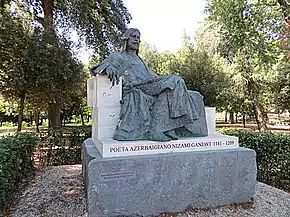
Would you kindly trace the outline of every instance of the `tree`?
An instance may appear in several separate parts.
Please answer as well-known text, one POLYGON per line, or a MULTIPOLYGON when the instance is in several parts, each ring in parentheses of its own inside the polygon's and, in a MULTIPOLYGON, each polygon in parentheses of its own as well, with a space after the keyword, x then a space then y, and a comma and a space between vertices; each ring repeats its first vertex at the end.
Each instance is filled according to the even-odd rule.
MULTIPOLYGON (((76 59, 72 51, 72 44, 70 43, 69 32, 76 29, 80 36, 80 41, 85 40, 87 45, 95 50, 95 56, 102 60, 109 52, 120 44, 120 37, 126 27, 126 23, 130 21, 131 17, 126 8, 120 0, 116 1, 72 0, 74 1, 61 0, 57 1, 53 0, 34 0, 16 1, 8 0, 0 3, 2 8, 10 8, 9 5, 13 3, 16 10, 21 10, 26 17, 34 18, 26 23, 35 31, 34 44, 30 50, 34 50, 35 54, 31 56, 31 60, 27 65, 32 66, 31 71, 35 72, 34 88, 31 92, 29 98, 32 102, 34 98, 43 103, 48 103, 48 114, 50 126, 54 128, 60 127, 60 110, 69 92, 73 92, 85 78, 81 64, 76 59)), ((24 105, 24 99, 28 96, 26 92, 22 91, 20 105, 24 105)), ((14 63, 21 69, 23 68, 24 58, 16 64, 14 60, 9 62, 14 63)), ((14 44, 15 40, 10 38, 9 44, 14 44)), ((7 70, 2 77, 8 76, 7 70)), ((9 36, 7 40, 3 40, 3 44, 7 43, 9 36)), ((12 9, 7 14, 13 14, 12 9)), ((9 66, 6 63, 1 66, 9 66)), ((23 110, 23 106, 20 106, 20 110, 23 110)), ((22 88, 22 90, 27 90, 27 88, 22 88)), ((10 64, 9 69, 13 68, 10 64)), ((5 52, 8 50, 4 47, 5 52)), ((21 84, 24 84, 21 79, 21 84)))
POLYGON ((97 56, 101 56, 103 58, 107 56, 108 52, 112 51, 115 47, 120 45, 122 34, 126 28, 126 24, 130 22, 131 16, 121 0, 77 0, 26 0, 27 6, 33 9, 33 13, 39 23, 47 29, 50 29, 58 34, 64 34, 67 30, 71 31, 73 28, 78 32, 81 41, 84 39, 89 47, 93 48, 97 56))
POLYGON ((175 60, 175 54, 167 51, 161 53, 157 51, 156 47, 151 47, 148 43, 144 42, 142 42, 140 48, 140 54, 147 64, 149 68, 158 74, 170 74, 175 73, 171 70, 173 70, 172 65, 174 64, 175 60))
POLYGON ((289 81, 290 73, 289 69, 290 65, 290 39, 289 41, 290 35, 290 20, 289 16, 290 12, 290 5, 288 1, 284 0, 278 0, 275 4, 279 4, 283 12, 285 18, 284 27, 282 30, 281 36, 282 48, 284 52, 281 53, 278 63, 275 66, 275 73, 273 73, 273 81, 271 84, 273 95, 273 102, 278 110, 283 111, 288 110, 289 112, 290 106, 289 107, 290 100, 290 96, 289 98, 290 90, 290 85, 289 81))
POLYGON ((277 72, 273 74, 273 80, 271 84, 271 90, 273 93, 273 102, 276 106, 276 109, 283 111, 290 110, 290 103, 289 105, 290 99, 290 84, 289 80, 290 76, 289 65, 290 67, 289 61, 286 53, 286 55, 281 57, 281 59, 277 64, 275 68, 275 72, 277 72))
POLYGON ((4 100, 0 94, 0 127, 2 127, 3 123, 6 119, 7 111, 6 106, 4 100))
MULTIPOLYGON (((27 8, 27 11, 32 11, 35 20, 44 30, 42 34, 43 49, 48 52, 46 57, 54 57, 46 59, 46 66, 52 67, 48 73, 48 67, 41 67, 45 69, 45 77, 49 84, 46 88, 53 86, 52 90, 54 94, 48 94, 51 96, 48 108, 48 114, 50 126, 56 128, 60 128, 60 119, 61 99, 63 88, 64 80, 66 76, 59 76, 58 72, 66 62, 58 61, 59 53, 63 53, 66 48, 70 53, 71 47, 67 45, 69 36, 68 32, 75 28, 83 40, 84 39, 89 47, 92 47, 100 58, 104 58, 112 49, 119 45, 121 35, 126 27, 126 23, 130 21, 131 17, 126 8, 121 1, 95 1, 91 0, 73 1, 62 0, 58 1, 52 0, 27 0, 23 2, 22 6, 27 8), (57 71, 51 69, 57 67, 57 71), (56 66, 56 63, 61 64, 56 66), (61 35, 65 37, 58 37, 61 35)), ((65 58, 62 58, 63 61, 67 61, 69 55, 65 55, 65 58)))
POLYGON ((188 89, 199 91, 204 97, 205 103, 208 106, 212 106, 217 104, 217 98, 222 89, 226 85, 225 76, 222 70, 222 65, 227 63, 220 58, 217 55, 213 56, 201 48, 197 49, 193 47, 193 43, 191 42, 189 37, 185 34, 183 47, 176 53, 165 52, 159 53, 156 49, 145 43, 141 47, 141 54, 147 63, 149 67, 159 74, 175 74, 179 75, 184 79, 188 89))
MULTIPOLYGON (((19 100, 19 120, 18 129, 20 132, 25 100, 33 106, 37 114, 43 109, 45 104, 48 105, 50 126, 56 128, 60 126, 60 113, 61 105, 67 101, 69 95, 75 94, 79 91, 79 87, 85 82, 86 76, 82 65, 73 55, 71 51, 71 43, 64 38, 60 38, 52 33, 54 31, 48 30, 43 32, 41 28, 32 24, 33 20, 29 16, 23 17, 23 14, 27 14, 27 11, 23 11, 13 12, 8 10, 2 14, 1 25, 0 47, 2 48, 0 54, 0 67, 1 91, 4 97, 9 100, 19 100), (11 29, 15 34, 8 34, 11 29)), ((21 9, 20 7, 16 7, 16 10, 21 9)))
POLYGON ((222 81, 219 86, 215 99, 215 105, 218 111, 225 111, 226 113, 230 113, 230 121, 234 124, 234 113, 238 114, 239 112, 243 112, 245 107, 242 107, 245 101, 241 89, 241 82, 240 76, 235 74, 234 65, 230 63, 229 58, 230 56, 227 49, 227 45, 223 39, 223 35, 221 33, 221 26, 215 21, 209 19, 205 19, 202 23, 200 27, 197 31, 195 35, 196 45, 196 50, 207 55, 207 58, 212 60, 212 64, 214 64, 221 73, 218 75, 223 77, 222 81))
POLYGON ((32 90, 34 77, 32 71, 29 67, 30 55, 33 54, 30 45, 34 44, 33 37, 32 27, 28 24, 31 20, 27 17, 19 17, 20 11, 15 10, 13 14, 9 9, 3 6, 0 15, 0 85, 1 93, 5 99, 15 102, 18 102, 19 107, 18 122, 18 131, 21 131, 22 122, 25 99, 28 93, 32 90), (13 32, 13 34, 9 33, 13 32))
MULTIPOLYGON (((213 106, 217 105, 217 98, 219 94, 222 90, 226 84, 226 77, 222 68, 222 66, 227 63, 222 58, 207 51, 205 47, 202 46, 194 47, 194 44, 189 36, 185 35, 184 38, 184 44, 182 48, 176 53, 175 63, 171 66, 176 74, 179 74, 185 81, 188 89, 198 91, 204 96, 205 106, 213 106)), ((207 38, 208 41, 212 39, 207 38)))
POLYGON ((70 118, 74 115, 77 117, 79 117, 80 115, 81 119, 82 125, 85 125, 84 115, 89 116, 91 112, 91 109, 87 107, 87 101, 86 97, 87 93, 86 82, 84 82, 78 89, 80 90, 69 96, 68 96, 70 100, 66 100, 68 101, 64 104, 64 106, 62 110, 62 115, 63 125, 65 125, 65 121, 68 119, 72 119, 70 118))
POLYGON ((46 41, 40 41, 38 50, 39 52, 37 56, 35 56, 37 63, 32 66, 34 70, 39 72, 37 78, 34 91, 29 99, 30 103, 37 101, 48 105, 48 110, 49 126, 55 128, 59 128, 61 124, 60 121, 60 117, 61 107, 70 100, 70 96, 76 94, 80 91, 80 87, 84 84, 87 77, 82 65, 73 55, 69 49, 70 43, 65 40, 66 39, 60 40, 60 39, 52 44, 46 44, 46 41))
POLYGON ((160 66, 161 62, 160 59, 160 55, 156 48, 151 46, 146 42, 142 42, 140 46, 140 54, 150 69, 157 73, 160 73, 160 66))
POLYGON ((257 124, 259 129, 267 129, 267 118, 265 108, 263 105, 263 99, 264 91, 262 87, 265 86, 265 73, 270 72, 273 65, 276 62, 279 55, 280 46, 280 42, 277 37, 280 35, 283 15, 280 6, 267 4, 267 1, 251 1, 239 0, 235 1, 227 0, 211 0, 209 3, 210 18, 216 21, 222 26, 221 33, 226 41, 227 49, 230 55, 228 59, 232 60, 236 58, 238 65, 238 71, 244 79, 248 97, 247 98, 251 103, 257 124))

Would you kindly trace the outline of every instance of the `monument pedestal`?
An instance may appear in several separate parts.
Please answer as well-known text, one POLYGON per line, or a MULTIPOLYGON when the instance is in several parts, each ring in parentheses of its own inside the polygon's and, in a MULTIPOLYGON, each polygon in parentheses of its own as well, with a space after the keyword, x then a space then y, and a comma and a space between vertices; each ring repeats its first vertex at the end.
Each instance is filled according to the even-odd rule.
POLYGON ((145 216, 155 214, 162 212, 174 212, 183 211, 186 207, 191 206, 198 208, 213 207, 235 203, 248 202, 253 197, 256 181, 257 169, 255 152, 250 149, 234 147, 226 149, 218 149, 198 150, 190 152, 175 152, 159 154, 130 156, 110 158, 103 158, 90 138, 83 143, 83 174, 86 187, 86 191, 88 202, 88 211, 89 217, 110 217, 126 215, 136 215, 145 216))
POLYGON ((86 189, 88 213, 88 217, 146 216, 166 212, 181 212, 189 206, 200 208, 210 207, 250 201, 254 194, 257 171, 255 151, 238 147, 238 138, 230 136, 216 134, 215 127, 215 108, 205 107, 206 119, 209 137, 183 138, 167 142, 143 141, 116 141, 112 139, 116 127, 119 121, 120 103, 122 96, 122 85, 116 85, 111 88, 111 84, 107 76, 98 75, 88 81, 88 106, 93 107, 92 139, 88 139, 84 142, 82 151, 83 175, 86 189))

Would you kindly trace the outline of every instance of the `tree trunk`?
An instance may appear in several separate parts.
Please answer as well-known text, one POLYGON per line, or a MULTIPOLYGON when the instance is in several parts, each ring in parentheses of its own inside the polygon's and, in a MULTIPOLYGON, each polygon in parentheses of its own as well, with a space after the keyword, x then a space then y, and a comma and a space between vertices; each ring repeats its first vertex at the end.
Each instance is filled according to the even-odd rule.
POLYGON ((39 119, 40 113, 41 112, 37 111, 35 113, 35 128, 37 133, 41 132, 39 130, 39 119))
MULTIPOLYGON (((44 27, 45 33, 44 38, 45 42, 49 44, 53 44, 56 40, 56 36, 54 27, 53 18, 54 0, 44 0, 42 1, 42 5, 44 12, 44 27)), ((55 102, 49 104, 48 108, 48 112, 49 126, 50 127, 54 129, 58 129, 61 127, 60 110, 60 105, 59 101, 55 95, 56 100, 55 101, 55 102)))
MULTIPOLYGON (((252 74, 251 72, 252 70, 248 67, 246 68, 247 74, 248 74, 246 78, 247 80, 247 89, 249 96, 249 100, 251 101, 252 107, 257 125, 259 131, 263 130, 267 130, 267 119, 264 118, 268 116, 265 114, 263 114, 263 110, 264 111, 262 107, 259 103, 258 98, 259 100, 259 87, 258 87, 256 82, 253 80, 252 76, 248 76, 252 74)), ((247 62, 247 65, 250 66, 250 64, 251 63, 247 62)), ((247 61, 249 61, 249 58, 247 58, 247 61)))
POLYGON ((44 11, 44 22, 46 30, 47 30, 47 27, 52 28, 53 28, 53 14, 54 0, 43 0, 42 2, 43 6, 42 4, 44 11))
POLYGON ((228 119, 227 120, 228 115, 226 110, 225 115, 225 123, 227 123, 228 119))
POLYGON ((254 115, 257 125, 259 131, 263 130, 267 130, 267 117, 266 119, 264 118, 268 116, 264 114, 263 113, 263 109, 261 105, 259 104, 258 99, 257 92, 257 88, 255 88, 255 84, 253 80, 249 78, 248 83, 248 87, 249 97, 252 104, 252 107, 254 115))
POLYGON ((82 125, 83 127, 85 124, 84 120, 84 116, 83 112, 80 112, 81 119, 82 125))
POLYGON ((49 124, 49 128, 57 129, 61 128, 60 115, 60 105, 57 101, 56 103, 50 103, 48 109, 48 116, 49 124))
POLYGON ((234 118, 234 112, 230 111, 230 123, 233 124, 235 123, 234 118))
POLYGON ((257 123, 258 129, 259 131, 263 130, 267 130, 267 126, 265 118, 265 115, 263 115, 261 107, 257 101, 255 100, 254 99, 252 103, 255 119, 257 123))
POLYGON ((22 94, 20 97, 19 109, 18 120, 18 125, 17 132, 21 132, 22 128, 23 115, 24 107, 25 98, 25 94, 22 94))
POLYGON ((33 114, 34 113, 30 112, 30 120, 29 120, 32 127, 33 123, 33 114))
POLYGON ((242 120, 243 118, 243 127, 246 128, 246 116, 244 111, 243 115, 242 120))

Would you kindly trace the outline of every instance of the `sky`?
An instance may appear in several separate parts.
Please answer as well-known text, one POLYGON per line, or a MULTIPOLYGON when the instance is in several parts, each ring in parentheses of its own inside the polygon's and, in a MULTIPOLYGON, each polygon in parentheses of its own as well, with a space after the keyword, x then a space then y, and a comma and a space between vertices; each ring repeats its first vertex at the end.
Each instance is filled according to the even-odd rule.
MULTIPOLYGON (((132 19, 128 27, 138 28, 141 33, 141 41, 144 41, 153 46, 160 52, 166 51, 175 51, 182 47, 182 39, 185 31, 189 36, 193 36, 199 25, 205 16, 204 11, 206 4, 206 0, 123 0, 124 5, 127 7, 132 16, 132 19)), ((78 55, 81 61, 88 64, 90 55, 88 51, 83 50, 78 55)))
POLYGON ((127 26, 137 28, 141 31, 141 40, 145 41, 151 45, 156 47, 158 51, 162 52, 167 50, 170 51, 175 51, 182 47, 182 38, 185 31, 189 36, 193 36, 198 27, 200 22, 205 18, 204 11, 206 4, 206 0, 122 0, 132 16, 131 23, 127 26))

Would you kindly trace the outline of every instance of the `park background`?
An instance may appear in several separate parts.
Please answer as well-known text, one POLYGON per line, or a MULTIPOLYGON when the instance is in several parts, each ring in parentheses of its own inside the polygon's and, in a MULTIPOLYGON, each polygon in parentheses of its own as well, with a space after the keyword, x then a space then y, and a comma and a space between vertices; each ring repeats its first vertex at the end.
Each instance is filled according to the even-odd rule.
POLYGON ((99 63, 111 52, 121 48, 121 36, 127 27, 136 27, 140 29, 142 43, 140 49, 140 54, 151 69, 160 74, 178 74, 185 80, 188 89, 198 91, 203 95, 206 106, 216 107, 218 132, 239 136, 240 145, 255 149, 258 157, 258 180, 289 191, 290 175, 289 145, 290 139, 288 132, 290 119, 289 112, 290 101, 289 38, 290 23, 288 18, 290 7, 287 1, 253 0, 164 1, 130 1, 58 0, 0 0, 0 146, 1 182, 0 206, 6 206, 14 195, 10 194, 25 177, 33 174, 35 167, 54 165, 80 163, 81 143, 91 135, 92 110, 86 106, 86 80, 90 77, 89 68, 99 63))

